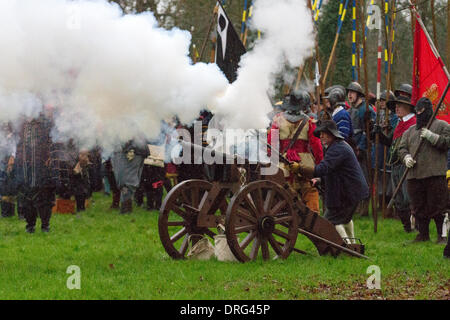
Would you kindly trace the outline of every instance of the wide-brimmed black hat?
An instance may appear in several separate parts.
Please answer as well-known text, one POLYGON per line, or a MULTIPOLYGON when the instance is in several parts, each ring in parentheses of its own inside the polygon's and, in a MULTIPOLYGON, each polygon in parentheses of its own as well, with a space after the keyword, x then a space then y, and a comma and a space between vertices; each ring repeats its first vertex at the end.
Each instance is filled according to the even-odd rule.
POLYGON ((387 104, 387 106, 391 111, 395 112, 395 108, 396 104, 400 103, 405 104, 409 106, 411 110, 411 112, 415 113, 415 107, 412 103, 411 105, 411 99, 408 97, 403 95, 399 95, 401 96, 397 96, 394 100, 389 100, 387 104))
POLYGON ((344 138, 339 132, 337 126, 335 122, 331 120, 325 120, 314 130, 313 134, 317 137, 319 138, 321 132, 325 131, 329 133, 335 137, 339 139, 344 139, 344 138))

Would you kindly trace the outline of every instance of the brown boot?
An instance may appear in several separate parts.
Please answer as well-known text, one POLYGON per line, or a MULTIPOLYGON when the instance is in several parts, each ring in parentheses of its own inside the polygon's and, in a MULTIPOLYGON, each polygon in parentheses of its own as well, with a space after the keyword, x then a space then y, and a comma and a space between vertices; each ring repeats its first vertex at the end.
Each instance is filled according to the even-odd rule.
POLYGON ((438 235, 436 242, 438 244, 447 244, 447 238, 443 237, 440 235, 438 235))
POLYGON ((430 240, 429 235, 426 235, 419 233, 413 241, 413 242, 417 243, 418 242, 425 242, 430 240))
POLYGON ((120 207, 120 191, 113 191, 113 197, 112 195, 113 200, 112 205, 111 203, 110 209, 119 209, 120 207))
POLYGON ((440 214, 433 217, 434 222, 435 222, 437 234, 437 239, 436 243, 439 244, 446 244, 447 240, 446 238, 442 237, 443 229, 443 225, 445 217, 443 214, 440 214))
POLYGON ((428 219, 422 219, 416 218, 416 222, 417 220, 419 223, 419 233, 413 241, 414 242, 423 242, 428 241, 430 240, 429 233, 429 224, 430 220, 428 219))
POLYGON ((120 213, 123 214, 131 213, 132 211, 132 199, 129 199, 122 203, 122 205, 120 209, 120 213))
POLYGON ((398 215, 403 225, 404 231, 408 233, 412 232, 411 223, 411 215, 409 210, 399 210, 398 213, 398 215))

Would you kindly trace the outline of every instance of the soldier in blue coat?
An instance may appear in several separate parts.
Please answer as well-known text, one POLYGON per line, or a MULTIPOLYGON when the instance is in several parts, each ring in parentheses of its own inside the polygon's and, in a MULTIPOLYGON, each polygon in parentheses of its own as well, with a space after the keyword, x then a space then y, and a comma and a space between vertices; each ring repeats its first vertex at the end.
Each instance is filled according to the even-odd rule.
POLYGON ((312 177, 313 186, 321 182, 324 190, 324 204, 326 208, 324 217, 334 224, 339 234, 346 240, 354 238, 354 232, 352 218, 360 201, 367 199, 369 196, 369 189, 363 173, 353 150, 340 134, 334 121, 328 120, 322 123, 314 132, 315 136, 319 136, 326 149, 324 159, 317 165, 312 172, 299 164, 297 169, 302 175, 312 177))

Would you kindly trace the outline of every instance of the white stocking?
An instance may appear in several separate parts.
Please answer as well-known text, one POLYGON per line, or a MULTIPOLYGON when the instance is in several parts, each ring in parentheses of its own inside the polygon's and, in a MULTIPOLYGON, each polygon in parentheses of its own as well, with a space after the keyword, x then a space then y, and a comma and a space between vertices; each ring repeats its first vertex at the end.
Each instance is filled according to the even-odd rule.
POLYGON ((349 223, 344 225, 344 228, 350 239, 350 243, 355 243, 354 234, 354 225, 352 219, 349 223))
POLYGON ((340 236, 344 239, 344 241, 348 242, 348 236, 346 232, 345 228, 343 224, 339 225, 336 225, 335 227, 340 236))

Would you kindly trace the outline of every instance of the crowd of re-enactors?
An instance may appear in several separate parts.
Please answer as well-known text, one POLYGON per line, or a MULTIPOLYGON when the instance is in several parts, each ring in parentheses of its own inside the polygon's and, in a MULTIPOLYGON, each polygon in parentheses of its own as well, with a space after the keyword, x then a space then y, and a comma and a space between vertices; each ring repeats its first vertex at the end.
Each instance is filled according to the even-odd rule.
MULTIPOLYGON (((334 85, 325 90, 319 105, 314 101, 314 94, 303 90, 293 90, 276 103, 268 116, 271 122, 268 132, 268 143, 271 144, 273 130, 277 130, 279 137, 279 152, 287 161, 279 164, 289 186, 310 209, 324 216, 334 226, 341 237, 350 243, 355 237, 353 215, 369 216, 370 191, 375 189, 379 204, 393 202, 393 207, 386 210, 386 217, 398 219, 400 227, 407 233, 418 232, 413 242, 430 241, 430 223, 433 219, 437 234, 436 244, 445 245, 444 257, 450 257, 448 238, 450 146, 450 125, 445 121, 434 119, 432 102, 426 97, 420 98, 415 105, 411 103, 412 85, 402 84, 393 92, 383 91, 377 111, 374 97, 367 101, 360 83, 352 82, 348 86, 334 85), (407 169, 406 179, 392 200, 394 192, 407 169), (369 176, 378 176, 369 189, 369 176), (320 198, 323 213, 320 213, 320 198)), ((25 232, 35 233, 37 217, 41 218, 41 231, 49 232, 52 213, 59 202, 70 201, 75 204, 77 215, 85 210, 93 192, 102 192, 113 199, 110 208, 124 214, 132 212, 134 206, 145 207, 148 211, 160 209, 165 189, 168 193, 174 185, 186 180, 205 178, 202 164, 178 164, 152 159, 148 145, 131 140, 109 155, 103 154, 101 149, 79 150, 73 141, 62 143, 52 142, 53 110, 52 106, 45 106, 38 117, 24 121, 20 129, 16 131, 9 124, 3 129, 10 132, 3 146, 9 146, 0 168, 1 216, 7 218, 17 215, 26 222, 25 232)), ((201 121, 203 135, 213 115, 204 109, 196 121, 201 121)), ((152 144, 164 145, 177 136, 162 129, 161 136, 152 144)), ((174 129, 185 128, 193 135, 193 125, 182 125, 176 118, 171 122, 163 127, 174 129)))

